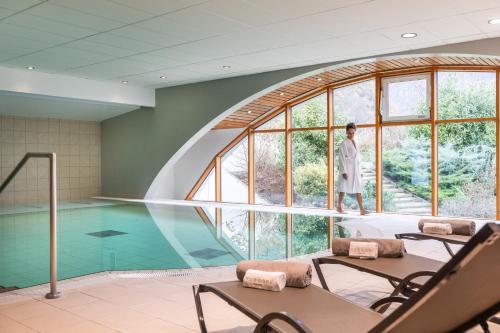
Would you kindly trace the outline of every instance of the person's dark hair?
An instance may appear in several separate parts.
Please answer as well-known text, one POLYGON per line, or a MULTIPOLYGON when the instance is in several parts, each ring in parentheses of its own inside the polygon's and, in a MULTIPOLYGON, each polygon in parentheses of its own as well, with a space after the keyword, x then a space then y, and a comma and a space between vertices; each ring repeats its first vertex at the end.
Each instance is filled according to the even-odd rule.
POLYGON ((348 123, 346 126, 346 131, 348 131, 350 129, 354 129, 356 132, 357 128, 355 124, 356 123, 351 122, 352 123, 348 123))

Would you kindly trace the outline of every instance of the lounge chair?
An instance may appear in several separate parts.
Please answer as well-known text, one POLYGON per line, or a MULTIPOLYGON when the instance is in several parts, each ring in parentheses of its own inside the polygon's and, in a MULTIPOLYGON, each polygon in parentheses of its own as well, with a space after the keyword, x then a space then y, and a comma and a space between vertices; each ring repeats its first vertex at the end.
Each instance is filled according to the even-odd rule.
POLYGON ((405 233, 395 234, 396 239, 420 240, 434 240, 441 241, 450 255, 454 257, 454 253, 450 247, 449 244, 465 245, 471 238, 473 236, 459 235, 446 235, 428 234, 421 232, 415 233, 405 233))
POLYGON ((500 289, 497 284, 500 279, 500 227, 492 223, 485 226, 447 263, 409 299, 394 296, 383 299, 373 304, 372 309, 394 302, 403 303, 386 318, 377 312, 357 305, 345 299, 313 285, 303 289, 287 288, 280 292, 273 292, 242 287, 241 282, 224 282, 204 284, 193 286, 195 300, 201 332, 207 333, 200 294, 206 292, 212 292, 258 323, 254 332, 264 333, 270 329, 279 332, 320 333, 327 332, 359 333, 398 332, 412 333, 429 332, 463 332, 479 324, 487 331, 487 319, 500 311, 500 289))
POLYGON ((444 262, 420 256, 406 253, 403 257, 395 258, 388 258, 380 257, 374 260, 362 260, 346 256, 332 255, 313 259, 313 263, 322 287, 326 290, 330 291, 321 269, 321 264, 338 264, 387 279, 394 289, 390 296, 396 296, 400 294, 409 296, 413 293, 429 280, 445 263, 444 262))

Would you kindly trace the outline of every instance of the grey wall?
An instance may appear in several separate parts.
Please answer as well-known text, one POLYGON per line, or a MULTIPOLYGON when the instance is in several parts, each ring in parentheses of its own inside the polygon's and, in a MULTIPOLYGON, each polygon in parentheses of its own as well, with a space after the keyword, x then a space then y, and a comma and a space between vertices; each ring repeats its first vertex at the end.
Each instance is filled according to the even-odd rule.
MULTIPOLYGON (((152 109, 139 109, 102 122, 102 173, 101 178, 103 195, 109 195, 143 197, 158 172, 179 148, 198 131, 217 116, 242 100, 272 85, 318 68, 329 66, 335 63, 311 66, 270 72, 159 89, 156 92, 156 107, 152 109)), ((421 53, 456 53, 494 55, 500 55, 500 38, 496 38, 410 51, 398 54, 421 53)))
POLYGON ((207 133, 199 140, 184 154, 172 165, 163 167, 155 180, 148 193, 148 198, 163 199, 184 199, 201 175, 215 155, 232 141, 241 131, 241 129, 225 129, 223 130, 212 130, 207 133))

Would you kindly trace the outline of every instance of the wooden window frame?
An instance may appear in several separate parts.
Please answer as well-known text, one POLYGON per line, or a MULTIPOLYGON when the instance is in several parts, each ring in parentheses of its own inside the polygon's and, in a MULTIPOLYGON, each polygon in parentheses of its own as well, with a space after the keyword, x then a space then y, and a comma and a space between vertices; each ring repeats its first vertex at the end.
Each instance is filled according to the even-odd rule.
MULTIPOLYGON (((249 169, 248 203, 254 204, 254 133, 285 133, 285 198, 285 206, 289 207, 293 204, 291 172, 292 163, 291 154, 291 133, 297 131, 320 130, 327 130, 328 138, 327 148, 328 174, 328 209, 335 209, 333 180, 333 170, 335 157, 333 131, 344 127, 344 125, 335 125, 333 121, 334 117, 333 90, 342 87, 369 80, 375 80, 375 124, 359 124, 358 128, 375 128, 376 182, 376 212, 383 213, 382 204, 382 128, 388 126, 397 126, 427 124, 431 124, 431 146, 432 216, 438 216, 438 154, 437 129, 440 124, 490 121, 496 123, 496 192, 500 194, 500 174, 499 170, 500 160, 500 66, 454 65, 424 66, 379 72, 347 79, 320 87, 292 99, 267 113, 246 127, 241 134, 219 152, 210 162, 185 199, 192 200, 194 195, 211 171, 215 167, 216 181, 216 201, 221 202, 220 163, 222 156, 240 142, 243 138, 248 137, 248 157, 249 169), (437 71, 455 71, 496 72, 496 117, 483 118, 437 119, 437 71), (406 76, 424 73, 430 73, 430 119, 421 119, 382 121, 381 115, 382 79, 397 76, 406 76), (327 93, 327 126, 310 128, 291 128, 291 108, 311 98, 318 96, 327 93), (258 130, 257 128, 280 113, 285 113, 285 129, 274 129, 258 130)), ((500 196, 496 195, 496 219, 500 221, 500 196)), ((216 212, 216 219, 220 219, 220 212, 216 212)), ((402 214, 396 213, 384 212, 388 214, 402 214)))

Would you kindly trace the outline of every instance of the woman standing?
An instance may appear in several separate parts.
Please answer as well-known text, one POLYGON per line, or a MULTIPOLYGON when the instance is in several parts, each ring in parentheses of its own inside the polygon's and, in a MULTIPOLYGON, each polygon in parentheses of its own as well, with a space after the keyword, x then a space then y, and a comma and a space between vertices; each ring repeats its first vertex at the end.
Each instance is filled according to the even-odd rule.
POLYGON ((340 214, 344 212, 342 205, 346 193, 355 193, 356 195, 360 210, 360 215, 365 215, 369 212, 363 207, 362 194, 362 188, 363 188, 361 172, 361 157, 356 145, 354 138, 356 131, 356 126, 353 122, 346 125, 346 134, 347 138, 340 144, 339 151, 339 176, 338 180, 339 194, 337 208, 337 210, 340 214))

